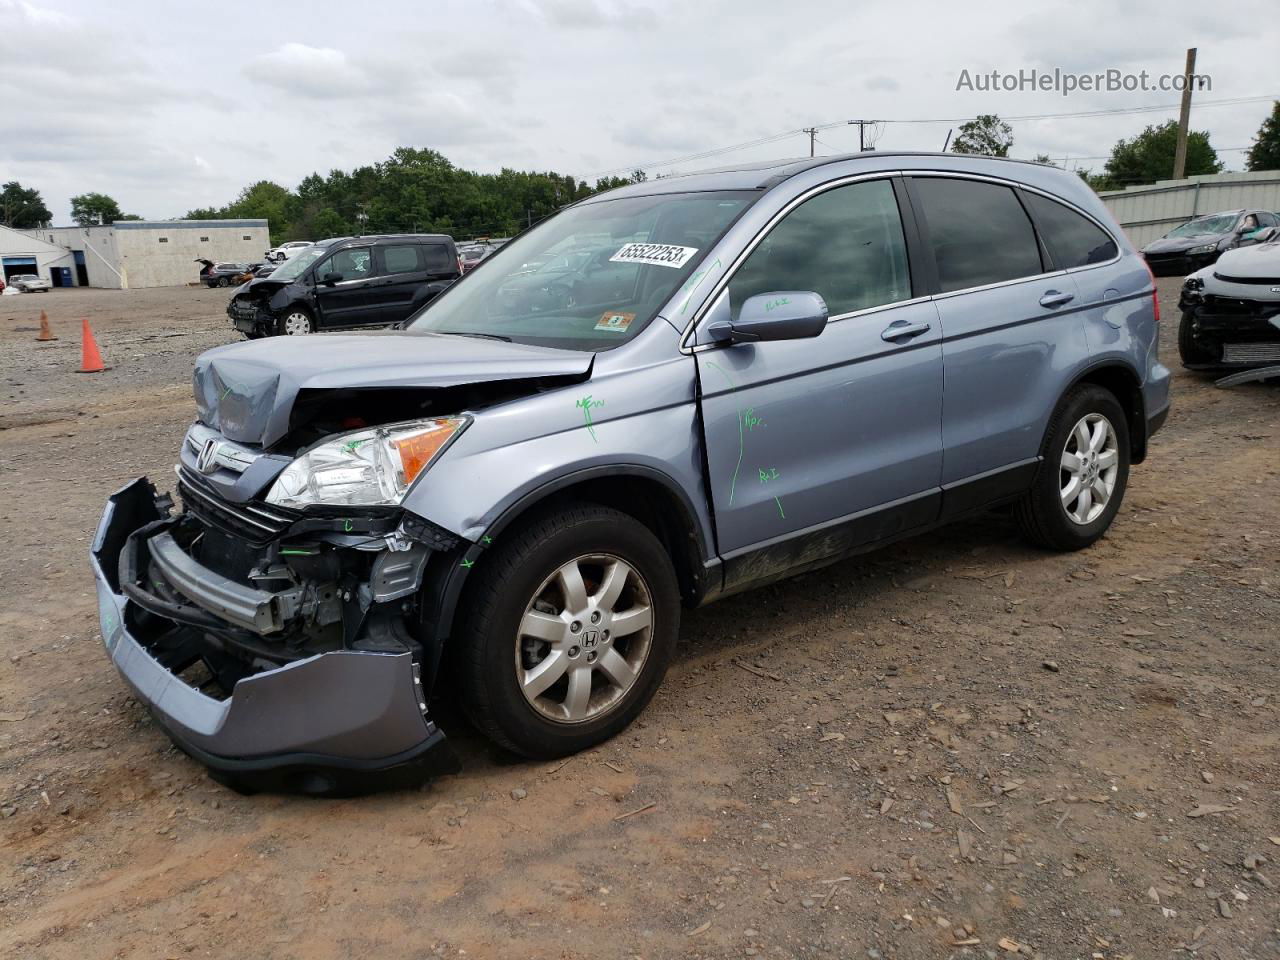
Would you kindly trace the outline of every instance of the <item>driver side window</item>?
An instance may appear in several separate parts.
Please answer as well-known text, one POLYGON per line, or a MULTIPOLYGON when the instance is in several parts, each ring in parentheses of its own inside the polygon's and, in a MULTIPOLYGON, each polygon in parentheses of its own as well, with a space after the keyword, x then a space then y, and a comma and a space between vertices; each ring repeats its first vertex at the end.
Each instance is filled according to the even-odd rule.
POLYGON ((317 273, 322 279, 332 272, 338 274, 340 281, 344 281, 364 279, 370 276, 372 272, 372 263, 371 252, 370 248, 350 248, 335 253, 323 267, 317 273))
POLYGON ((730 281, 729 288, 732 316, 736 319, 743 303, 752 296, 777 291, 814 291, 822 296, 832 317, 906 299, 911 297, 906 247, 898 207, 890 180, 851 183, 816 195, 789 213, 760 243, 730 281))

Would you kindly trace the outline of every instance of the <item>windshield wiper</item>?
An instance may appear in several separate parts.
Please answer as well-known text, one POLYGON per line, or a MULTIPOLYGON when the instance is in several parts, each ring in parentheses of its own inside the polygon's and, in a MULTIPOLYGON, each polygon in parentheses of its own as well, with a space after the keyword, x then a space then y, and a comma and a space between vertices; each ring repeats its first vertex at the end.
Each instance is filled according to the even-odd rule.
POLYGON ((510 337, 496 334, 472 332, 448 331, 431 331, 438 334, 470 337, 496 340, 510 343, 512 341, 510 337))

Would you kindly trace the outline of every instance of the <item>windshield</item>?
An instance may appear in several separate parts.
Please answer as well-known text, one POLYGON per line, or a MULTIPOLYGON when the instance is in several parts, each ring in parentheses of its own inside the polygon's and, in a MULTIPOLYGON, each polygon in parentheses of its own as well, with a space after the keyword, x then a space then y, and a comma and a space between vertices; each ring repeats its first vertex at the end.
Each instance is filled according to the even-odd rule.
POLYGON ((698 263, 729 226, 760 195, 753 191, 721 191, 622 198, 573 206, 489 255, 483 268, 469 274, 417 314, 407 327, 413 332, 494 337, 515 342, 590 351, 606 350, 635 336, 695 270, 698 263))
POLYGON ((1221 234, 1230 231, 1234 225, 1237 218, 1237 214, 1220 214, 1196 219, 1182 225, 1169 232, 1166 236, 1171 237, 1187 237, 1211 234, 1221 234))
POLYGON ((327 248, 323 247, 313 247, 298 253, 281 265, 271 275, 271 279, 288 280, 294 280, 325 255, 327 248))

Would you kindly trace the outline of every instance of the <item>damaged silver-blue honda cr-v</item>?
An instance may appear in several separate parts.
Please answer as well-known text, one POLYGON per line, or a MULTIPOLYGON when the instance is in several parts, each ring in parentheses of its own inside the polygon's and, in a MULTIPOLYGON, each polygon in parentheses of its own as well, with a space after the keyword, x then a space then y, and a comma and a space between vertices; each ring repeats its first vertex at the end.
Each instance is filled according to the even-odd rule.
POLYGON ((93 548, 105 643, 124 678, 181 748, 239 786, 277 785, 319 792, 360 789, 454 766, 427 704, 444 679, 480 729, 506 748, 534 758, 561 755, 596 743, 626 727, 654 693, 674 653, 681 605, 698 605, 996 505, 1009 504, 1026 535, 1049 548, 1080 549, 1103 535, 1117 513, 1129 474, 1168 412, 1168 372, 1157 359, 1158 307, 1149 270, 1082 180, 1049 166, 968 157, 882 153, 743 168, 646 182, 581 201, 508 244, 396 332, 241 343, 208 351, 195 365, 197 413, 176 466, 180 511, 144 477, 112 496, 93 548))

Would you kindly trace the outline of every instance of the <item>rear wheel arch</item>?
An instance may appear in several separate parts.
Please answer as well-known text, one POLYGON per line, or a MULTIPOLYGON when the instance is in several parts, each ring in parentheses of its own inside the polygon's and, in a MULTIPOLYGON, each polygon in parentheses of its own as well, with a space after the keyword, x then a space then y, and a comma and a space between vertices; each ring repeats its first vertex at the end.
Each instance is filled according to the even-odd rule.
MULTIPOLYGON (((1084 371, 1063 391, 1058 403, 1080 384, 1094 384, 1108 391, 1116 398, 1124 412, 1128 429, 1131 464, 1141 463, 1145 459, 1147 447, 1147 426, 1141 379, 1133 368, 1121 362, 1111 361, 1090 367, 1084 371)), ((1045 442, 1049 439, 1046 433, 1045 442)))

